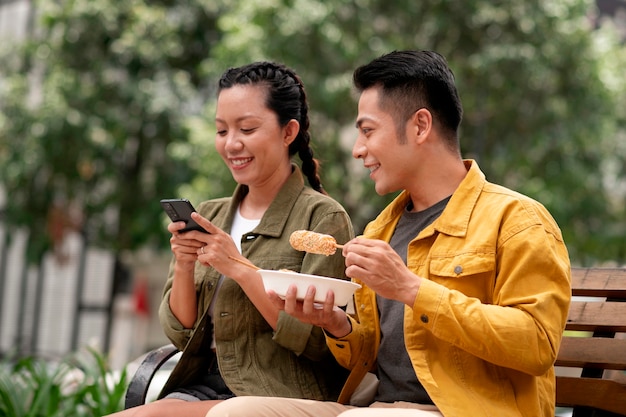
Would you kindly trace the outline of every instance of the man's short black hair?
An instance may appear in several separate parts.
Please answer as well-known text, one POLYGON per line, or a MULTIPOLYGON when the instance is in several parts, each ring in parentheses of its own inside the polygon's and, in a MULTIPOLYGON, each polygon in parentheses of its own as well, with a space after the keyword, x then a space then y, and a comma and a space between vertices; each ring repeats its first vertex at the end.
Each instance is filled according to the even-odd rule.
POLYGON ((455 83, 454 75, 443 56, 433 51, 394 51, 375 59, 369 63, 358 68, 354 71, 353 78, 354 86, 361 92, 370 88, 381 87, 381 96, 380 107, 391 113, 403 137, 405 123, 419 108, 427 108, 433 116, 433 123, 439 126, 442 132, 453 141, 452 145, 458 150, 458 129, 462 119, 463 110, 455 83))

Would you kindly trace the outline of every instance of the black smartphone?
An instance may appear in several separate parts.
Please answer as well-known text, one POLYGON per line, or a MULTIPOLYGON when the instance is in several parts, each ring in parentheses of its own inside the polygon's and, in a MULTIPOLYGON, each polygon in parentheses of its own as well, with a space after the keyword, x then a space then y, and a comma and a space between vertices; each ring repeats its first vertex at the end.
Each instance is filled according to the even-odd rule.
POLYGON ((173 222, 184 221, 187 226, 178 232, 184 232, 192 230, 200 231, 205 233, 209 233, 194 221, 191 217, 192 212, 196 211, 188 199, 162 199, 160 202, 165 212, 173 222))

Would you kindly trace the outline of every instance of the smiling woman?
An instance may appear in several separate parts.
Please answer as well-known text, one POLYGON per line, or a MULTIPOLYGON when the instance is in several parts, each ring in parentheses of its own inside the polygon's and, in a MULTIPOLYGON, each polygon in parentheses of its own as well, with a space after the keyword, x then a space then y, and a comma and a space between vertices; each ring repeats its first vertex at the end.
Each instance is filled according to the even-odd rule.
POLYGON ((218 401, 234 396, 257 395, 328 400, 336 400, 347 373, 336 361, 326 345, 322 330, 280 312, 267 295, 258 269, 273 270, 287 269, 300 273, 346 280, 344 260, 340 253, 325 256, 294 250, 288 240, 293 231, 305 229, 335 237, 344 243, 353 237, 351 221, 343 207, 324 192, 310 142, 307 98, 301 80, 292 69, 273 62, 259 62, 227 70, 220 79, 215 119, 216 129, 215 148, 238 184, 232 196, 203 202, 191 216, 207 233, 192 231, 181 233, 185 222, 171 222, 168 227, 173 258, 159 313, 164 332, 182 354, 156 401, 119 413, 117 417, 137 415, 158 417, 171 415, 202 416, 218 401), (301 169, 290 160, 296 154, 301 158, 301 169), (311 186, 304 186, 304 175, 311 186))

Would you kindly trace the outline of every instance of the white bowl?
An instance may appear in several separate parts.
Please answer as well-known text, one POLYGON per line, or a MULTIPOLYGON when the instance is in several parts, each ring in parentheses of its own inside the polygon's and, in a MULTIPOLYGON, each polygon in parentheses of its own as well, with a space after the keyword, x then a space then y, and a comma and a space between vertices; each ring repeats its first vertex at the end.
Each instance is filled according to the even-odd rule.
POLYGON ((266 270, 258 270, 257 272, 261 275, 266 290, 272 290, 279 296, 284 298, 288 288, 291 284, 295 284, 297 288, 297 292, 296 299, 303 300, 309 286, 313 285, 316 289, 314 301, 318 303, 324 303, 328 290, 333 290, 335 297, 335 305, 339 306, 343 306, 347 305, 356 289, 362 286, 358 284, 350 281, 294 272, 290 271, 266 270))

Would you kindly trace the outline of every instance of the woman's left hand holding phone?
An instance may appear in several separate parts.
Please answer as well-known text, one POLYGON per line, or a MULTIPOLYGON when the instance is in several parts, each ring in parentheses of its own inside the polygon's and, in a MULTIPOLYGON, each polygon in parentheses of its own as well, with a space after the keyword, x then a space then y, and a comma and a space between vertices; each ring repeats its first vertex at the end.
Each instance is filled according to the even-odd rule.
POLYGON ((174 276, 169 301, 171 311, 185 328, 192 328, 197 320, 197 297, 194 273, 197 260, 206 265, 198 256, 207 244, 209 239, 214 237, 211 233, 221 234, 221 230, 214 226, 206 219, 194 212, 193 215, 197 216, 194 220, 200 219, 208 232, 194 230, 180 231, 188 226, 185 221, 175 221, 168 224, 167 229, 172 235, 170 239, 171 249, 176 260, 174 268, 174 276))
POLYGON ((167 229, 172 235, 170 239, 170 243, 171 249, 176 259, 177 266, 192 270, 198 257, 197 254, 200 248, 206 243, 198 239, 207 233, 192 230, 183 232, 179 232, 186 227, 185 221, 176 221, 168 224, 167 229))

